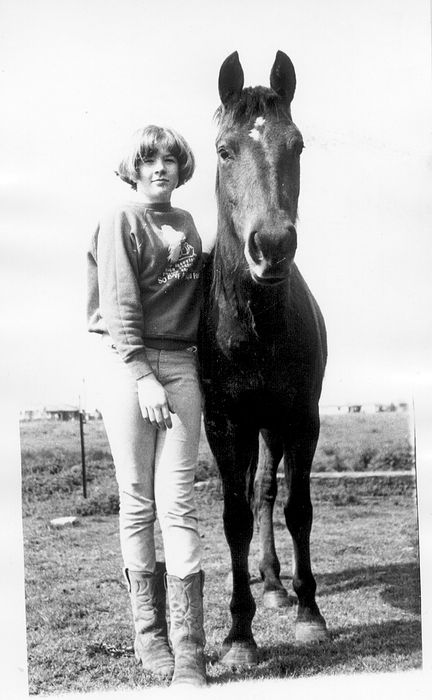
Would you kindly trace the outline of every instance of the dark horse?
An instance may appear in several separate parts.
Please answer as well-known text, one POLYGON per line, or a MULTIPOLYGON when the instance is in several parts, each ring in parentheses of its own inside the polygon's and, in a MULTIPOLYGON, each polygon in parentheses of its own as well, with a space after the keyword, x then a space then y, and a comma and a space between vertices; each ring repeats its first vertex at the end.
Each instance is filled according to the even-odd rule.
POLYGON ((209 443, 217 462, 223 484, 225 533, 231 551, 233 586, 231 604, 232 626, 223 644, 222 659, 227 665, 254 664, 258 657, 251 627, 256 607, 250 588, 247 557, 253 532, 254 504, 259 515, 261 546, 260 569, 269 606, 288 598, 279 578, 280 568, 273 542, 272 514, 276 491, 276 470, 283 456, 288 495, 284 508, 285 520, 293 542, 293 587, 298 599, 296 641, 301 643, 324 640, 327 627, 315 600, 316 583, 311 570, 310 551, 312 508, 310 493, 310 472, 319 432, 318 404, 327 355, 325 326, 319 307, 293 261, 297 245, 296 221, 299 190, 299 160, 303 145, 302 136, 292 120, 290 107, 296 86, 295 70, 289 58, 279 50, 270 74, 270 88, 243 88, 243 71, 236 51, 221 66, 219 81, 220 106, 216 115, 219 128, 216 143, 218 158, 216 189, 218 204, 218 229, 216 243, 205 271, 205 305, 201 323, 200 360, 205 406, 205 426, 209 443))

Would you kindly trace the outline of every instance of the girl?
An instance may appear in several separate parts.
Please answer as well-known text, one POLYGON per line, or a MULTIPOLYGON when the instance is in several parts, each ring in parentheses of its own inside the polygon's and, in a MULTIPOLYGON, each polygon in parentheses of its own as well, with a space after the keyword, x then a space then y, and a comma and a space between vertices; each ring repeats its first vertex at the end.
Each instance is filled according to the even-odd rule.
POLYGON ((200 431, 201 398, 196 367, 196 340, 201 298, 201 242, 190 213, 171 206, 172 192, 192 177, 195 157, 186 141, 173 130, 152 125, 136 132, 130 150, 120 164, 117 174, 136 191, 136 197, 101 220, 92 239, 88 259, 88 328, 101 336, 101 408, 115 466, 120 500, 120 543, 135 626, 135 654, 146 669, 162 677, 172 678, 172 684, 206 685, 202 594, 204 575, 201 569, 201 552, 194 498, 194 479, 200 431), (162 532, 170 613, 170 646, 167 633, 164 565, 156 561, 154 535, 156 512, 162 532))

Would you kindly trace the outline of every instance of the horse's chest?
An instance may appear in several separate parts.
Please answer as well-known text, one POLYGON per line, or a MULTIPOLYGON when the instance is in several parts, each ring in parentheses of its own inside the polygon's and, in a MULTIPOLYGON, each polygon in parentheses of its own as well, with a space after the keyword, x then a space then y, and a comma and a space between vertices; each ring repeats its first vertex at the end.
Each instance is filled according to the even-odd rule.
POLYGON ((296 303, 287 303, 281 292, 278 298, 252 299, 250 305, 252 322, 248 325, 240 322, 226 304, 220 300, 216 310, 204 317, 203 327, 205 331, 201 348, 201 375, 206 399, 221 401, 226 405, 232 402, 246 404, 250 402, 278 403, 312 390, 320 377, 319 333, 305 294, 296 296, 296 303))
POLYGON ((295 394, 300 387, 307 381, 311 369, 307 354, 300 355, 296 352, 290 353, 286 346, 278 351, 270 347, 262 348, 251 345, 241 351, 233 352, 231 357, 220 356, 211 378, 212 391, 228 395, 235 400, 253 400, 257 395, 261 399, 265 396, 274 397, 295 394))

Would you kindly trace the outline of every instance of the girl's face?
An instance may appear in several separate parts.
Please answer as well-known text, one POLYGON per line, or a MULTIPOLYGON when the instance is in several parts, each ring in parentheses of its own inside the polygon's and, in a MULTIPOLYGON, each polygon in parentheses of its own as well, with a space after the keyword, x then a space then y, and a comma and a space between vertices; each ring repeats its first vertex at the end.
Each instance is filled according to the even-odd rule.
POLYGON ((176 187, 178 183, 179 170, 177 160, 171 153, 164 149, 159 149, 154 154, 144 157, 138 169, 137 184, 137 191, 150 203, 165 203, 170 202, 172 192, 176 187))

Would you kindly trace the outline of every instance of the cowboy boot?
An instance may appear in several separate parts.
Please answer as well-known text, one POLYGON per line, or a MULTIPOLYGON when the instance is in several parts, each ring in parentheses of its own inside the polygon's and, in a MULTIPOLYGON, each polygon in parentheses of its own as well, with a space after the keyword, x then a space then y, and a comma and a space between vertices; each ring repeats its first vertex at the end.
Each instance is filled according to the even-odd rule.
POLYGON ((170 637, 174 655, 175 664, 172 685, 185 684, 196 686, 203 686, 207 684, 204 652, 205 636, 203 625, 203 594, 204 572, 200 571, 181 579, 172 575, 166 576, 168 592, 170 615, 170 637))
POLYGON ((135 656, 137 660, 142 662, 144 670, 149 671, 161 678, 171 678, 174 670, 174 659, 168 641, 166 614, 166 595, 164 583, 165 565, 157 561, 154 575, 148 572, 137 572, 125 569, 125 575, 129 589, 135 629, 136 633, 134 644, 135 656))

